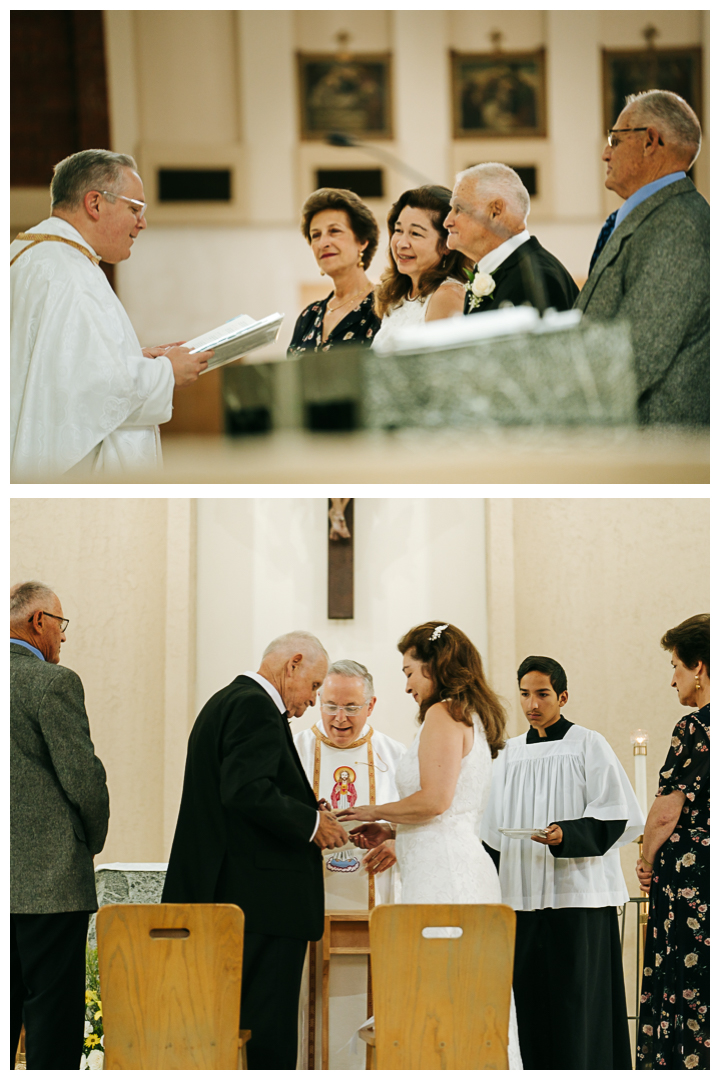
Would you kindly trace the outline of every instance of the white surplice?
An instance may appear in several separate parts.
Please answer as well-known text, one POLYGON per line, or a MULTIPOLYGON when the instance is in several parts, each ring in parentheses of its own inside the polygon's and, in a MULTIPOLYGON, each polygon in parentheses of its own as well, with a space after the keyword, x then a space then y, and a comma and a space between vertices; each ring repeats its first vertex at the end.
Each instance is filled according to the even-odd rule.
POLYGON ((510 739, 493 764, 493 778, 489 801, 482 821, 480 836, 489 846, 501 853, 500 874, 503 902, 520 911, 550 908, 620 906, 628 900, 618 849, 640 835, 645 821, 628 777, 607 740, 597 732, 574 724, 562 739, 527 743, 526 733, 510 739), (626 829, 606 854, 596 857, 563 859, 553 857, 548 848, 529 839, 511 839, 499 832, 499 828, 543 828, 553 821, 593 818, 601 821, 626 820, 626 829))
MULTIPOLYGON (((157 467, 161 464, 159 424, 171 419, 174 384, 172 365, 167 357, 144 358, 137 336, 124 309, 101 269, 80 251, 62 242, 44 241, 24 251, 30 242, 15 240, 10 247, 11 260, 21 251, 11 270, 11 467, 14 480, 57 477, 70 471, 79 478, 106 473, 114 474, 157 467)), ((74 227, 59 217, 50 217, 27 232, 61 236, 96 254, 74 227)))

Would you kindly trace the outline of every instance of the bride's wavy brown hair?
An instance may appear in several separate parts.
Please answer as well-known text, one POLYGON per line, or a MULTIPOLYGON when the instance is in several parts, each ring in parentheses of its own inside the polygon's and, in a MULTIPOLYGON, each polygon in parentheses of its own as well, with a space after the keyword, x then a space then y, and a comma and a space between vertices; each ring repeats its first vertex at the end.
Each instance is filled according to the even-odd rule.
POLYGON ((472 726, 472 714, 477 714, 483 724, 493 760, 505 744, 506 713, 499 698, 486 682, 480 654, 468 637, 455 626, 448 623, 437 638, 431 636, 443 623, 432 621, 415 627, 408 631, 398 643, 398 649, 403 655, 408 652, 423 664, 423 673, 435 684, 432 694, 420 703, 419 719, 422 723, 429 708, 435 703, 444 702, 454 720, 472 726))
MULTIPOLYGON (((406 206, 428 211, 434 228, 438 235, 438 246, 439 263, 424 273, 419 281, 419 297, 425 297, 431 294, 449 277, 464 281, 463 268, 472 269, 474 261, 458 250, 448 250, 447 245, 448 233, 443 223, 451 208, 452 190, 439 185, 427 185, 404 192, 391 208, 387 220, 389 236, 391 241, 399 215, 406 206)), ((389 243, 388 250, 388 266, 382 275, 381 280, 374 292, 374 304, 376 313, 381 319, 407 297, 412 289, 412 281, 398 270, 389 243)))

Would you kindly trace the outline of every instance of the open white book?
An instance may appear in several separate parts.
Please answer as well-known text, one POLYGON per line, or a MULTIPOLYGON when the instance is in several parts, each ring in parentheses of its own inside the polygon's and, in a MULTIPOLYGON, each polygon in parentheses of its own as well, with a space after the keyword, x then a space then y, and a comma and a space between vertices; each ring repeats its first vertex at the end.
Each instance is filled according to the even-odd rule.
POLYGON ((207 372, 238 359, 246 354, 274 341, 277 337, 284 315, 279 313, 275 313, 258 321, 247 315, 241 315, 210 331, 185 342, 185 346, 193 352, 214 349, 214 355, 209 362, 207 372))

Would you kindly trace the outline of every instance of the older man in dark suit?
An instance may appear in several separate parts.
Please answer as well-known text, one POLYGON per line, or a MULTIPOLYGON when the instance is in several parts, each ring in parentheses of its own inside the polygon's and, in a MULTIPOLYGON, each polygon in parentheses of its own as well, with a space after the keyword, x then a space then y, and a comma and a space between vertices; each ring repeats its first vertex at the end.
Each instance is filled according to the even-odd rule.
POLYGON ((58 662, 67 624, 59 599, 46 585, 31 581, 11 588, 10 724, 11 728, 11 1070, 23 1021, 26 1032, 27 1069, 79 1069, 82 1054, 85 1005, 85 950, 89 913, 98 909, 92 857, 103 848, 108 826, 109 806, 105 770, 93 749, 80 678, 58 662))
POLYGON ((700 426, 709 424, 709 207, 686 174, 700 151, 701 129, 696 114, 682 98, 668 91, 653 90, 629 96, 614 128, 608 133, 608 144, 602 156, 607 168, 605 186, 626 200, 621 208, 609 216, 600 234, 590 266, 590 275, 575 304, 590 320, 627 320, 633 341, 640 422, 700 426))
POLYGON ((208 903, 236 903, 245 913, 241 1027, 252 1031, 247 1063, 250 1069, 292 1069, 296 1068, 298 1007, 303 964, 308 941, 321 939, 325 914, 321 849, 344 846, 348 836, 332 815, 319 807, 293 743, 288 718, 301 716, 314 701, 327 672, 328 657, 321 643, 311 634, 297 631, 278 638, 267 647, 258 672, 247 671, 213 696, 200 712, 189 739, 182 798, 163 894, 163 902, 208 903))
POLYGON ((451 202, 451 210, 443 223, 448 231, 448 247, 468 255, 476 263, 472 287, 467 288, 464 313, 484 312, 507 306, 516 306, 528 303, 542 312, 549 306, 559 311, 571 308, 578 293, 577 287, 571 276, 558 259, 540 245, 527 229, 527 220, 530 210, 530 197, 518 174, 508 166, 498 163, 485 163, 471 167, 457 175, 451 202))

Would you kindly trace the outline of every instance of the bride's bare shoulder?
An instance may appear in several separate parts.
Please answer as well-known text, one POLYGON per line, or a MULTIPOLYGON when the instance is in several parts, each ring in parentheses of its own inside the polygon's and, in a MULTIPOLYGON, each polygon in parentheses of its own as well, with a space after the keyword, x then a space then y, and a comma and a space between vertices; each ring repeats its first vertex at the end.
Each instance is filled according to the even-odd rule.
POLYGON ((441 701, 434 704, 429 708, 425 716, 424 723, 438 724, 438 725, 450 723, 455 724, 456 722, 451 714, 449 710, 448 705, 445 701, 441 701))

